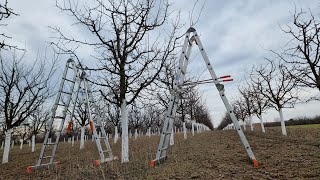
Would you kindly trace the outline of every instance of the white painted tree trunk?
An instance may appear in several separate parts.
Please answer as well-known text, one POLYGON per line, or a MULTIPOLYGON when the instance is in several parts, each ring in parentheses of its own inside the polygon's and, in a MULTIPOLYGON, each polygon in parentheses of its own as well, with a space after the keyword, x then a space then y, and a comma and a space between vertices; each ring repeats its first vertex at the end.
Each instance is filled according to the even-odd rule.
POLYGON ((261 129, 263 133, 265 133, 265 129, 262 117, 262 116, 261 114, 260 119, 261 129))
POLYGON ((32 152, 36 151, 35 150, 35 135, 32 135, 32 152))
POLYGON ((243 128, 245 132, 246 130, 246 124, 244 119, 243 124, 243 128))
POLYGON ((116 144, 118 140, 119 137, 118 132, 118 128, 119 127, 115 126, 115 131, 114 140, 114 144, 116 144))
POLYGON ((92 134, 91 137, 93 139, 91 139, 93 143, 94 139, 94 134, 92 134))
POLYGON ((255 131, 254 130, 252 118, 250 115, 250 125, 251 131, 255 131))
POLYGON ((65 142, 65 137, 64 139, 64 144, 65 142))
POLYGON ((4 149, 2 163, 8 163, 9 155, 10 148, 11 136, 12 129, 10 129, 6 131, 5 134, 5 140, 4 149))
POLYGON ((80 149, 84 149, 85 134, 85 126, 81 126, 80 142, 80 149))
POLYGON ((149 126, 148 131, 148 135, 150 139, 151 136, 151 128, 149 126))
POLYGON ((72 136, 72 141, 71 139, 72 143, 72 148, 74 145, 74 136, 72 136))
POLYGON ((4 142, 2 140, 1 149, 2 150, 4 146, 4 142))
POLYGON ((31 142, 32 141, 28 140, 29 147, 31 147, 31 142))
POLYGON ((11 148, 15 147, 14 146, 14 139, 11 144, 11 148))
POLYGON ((121 161, 122 163, 127 162, 129 162, 129 142, 128 144, 129 139, 128 134, 128 117, 126 105, 126 100, 124 99, 121 105, 121 113, 122 131, 122 137, 121 154, 121 161))
POLYGON ((282 109, 281 107, 279 112, 280 116, 281 124, 282 134, 285 136, 287 136, 286 128, 283 115, 282 109))
POLYGON ((174 145, 174 133, 173 128, 170 136, 170 145, 174 145))
POLYGON ((76 137, 76 141, 78 141, 78 134, 76 137))
POLYGON ((184 135, 184 139, 187 139, 187 133, 186 128, 186 124, 187 123, 183 122, 183 129, 184 135))
POLYGON ((20 149, 22 149, 23 143, 23 139, 20 139, 20 149))
POLYGON ((194 122, 192 122, 192 136, 194 136, 194 122))
POLYGON ((36 148, 36 136, 34 135, 32 135, 31 140, 31 152, 34 152, 35 146, 36 148))
POLYGON ((135 133, 134 135, 135 141, 137 139, 138 135, 137 129, 135 129, 135 133))

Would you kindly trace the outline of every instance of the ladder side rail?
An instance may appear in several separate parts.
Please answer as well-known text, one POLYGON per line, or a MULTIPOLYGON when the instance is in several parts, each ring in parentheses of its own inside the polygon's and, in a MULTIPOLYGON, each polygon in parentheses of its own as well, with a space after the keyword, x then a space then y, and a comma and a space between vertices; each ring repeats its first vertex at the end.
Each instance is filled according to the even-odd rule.
POLYGON ((169 119, 169 124, 167 129, 166 130, 166 138, 163 140, 165 141, 164 144, 160 159, 161 158, 165 156, 166 156, 167 149, 169 146, 170 137, 172 132, 174 118, 176 115, 177 108, 179 99, 180 99, 178 94, 181 90, 181 85, 183 85, 187 69, 190 55, 191 53, 192 47, 192 43, 191 43, 189 38, 186 35, 186 39, 188 39, 189 40, 185 43, 189 44, 187 48, 186 53, 181 53, 184 54, 183 63, 179 63, 184 66, 182 68, 180 67, 179 69, 181 73, 181 75, 179 79, 177 79, 178 83, 177 81, 178 85, 177 88, 179 88, 178 92, 176 90, 176 96, 173 109, 172 108, 171 117, 173 117, 169 119))
POLYGON ((233 111, 233 109, 230 105, 224 93, 224 87, 223 85, 219 83, 218 79, 214 71, 207 55, 199 38, 195 30, 194 33, 195 39, 203 58, 206 64, 211 75, 222 100, 230 116, 233 123, 236 127, 238 134, 239 135, 242 142, 249 157, 252 161, 255 161, 256 159, 250 146, 243 132, 235 115, 233 111))
POLYGON ((186 71, 186 69, 188 62, 187 58, 188 59, 190 55, 191 49, 191 45, 189 41, 190 32, 187 32, 184 42, 183 48, 181 53, 180 56, 179 65, 174 82, 173 90, 174 90, 173 94, 171 96, 170 101, 167 112, 160 139, 160 143, 159 143, 156 156, 156 160, 159 160, 165 156, 167 151, 166 150, 168 147, 170 137, 173 124, 173 117, 175 116, 177 107, 176 108, 177 104, 176 102, 178 98, 178 94, 180 91, 180 84, 183 83, 186 71))
POLYGON ((61 92, 65 82, 65 78, 66 78, 69 67, 69 63, 73 60, 71 59, 69 59, 66 64, 63 73, 63 77, 59 86, 59 90, 57 96, 55 100, 55 102, 51 111, 51 115, 52 114, 49 121, 48 126, 42 147, 39 157, 38 162, 37 160, 36 166, 40 166, 42 163, 43 158, 42 158, 44 154, 48 141, 49 136, 51 132, 51 130, 56 113, 61 96, 61 92))
POLYGON ((88 111, 89 117, 89 123, 90 121, 92 125, 92 129, 91 129, 93 133, 94 137, 99 153, 101 162, 105 162, 105 157, 101 146, 100 139, 98 137, 97 132, 95 127, 95 123, 94 123, 90 106, 90 104, 88 92, 88 87, 86 82, 88 81, 84 81, 85 92, 85 96, 87 104, 88 111))
POLYGON ((99 124, 102 137, 106 137, 103 139, 106 147, 108 151, 109 157, 111 160, 113 159, 113 155, 110 144, 109 145, 109 141, 108 139, 103 125, 101 119, 102 116, 101 113, 98 108, 97 104, 96 104, 93 96, 92 93, 91 89, 87 80, 85 78, 85 85, 88 89, 88 95, 89 99, 92 103, 95 110, 97 121, 99 124))
MULTIPOLYGON (((68 111, 68 109, 70 105, 72 97, 72 95, 71 94, 67 100, 66 105, 63 111, 63 117, 64 117, 61 121, 57 132, 55 144, 53 147, 52 151, 52 155, 50 159, 50 164, 52 164, 54 160, 55 156, 56 148, 57 150, 57 145, 58 145, 61 134, 68 111)), ((81 83, 81 81, 77 73, 75 73, 73 79, 74 82, 78 82, 77 86, 79 86, 76 88, 78 92, 79 91, 81 83)), ((71 93, 74 94, 75 84, 77 83, 73 83, 71 87, 71 93)))

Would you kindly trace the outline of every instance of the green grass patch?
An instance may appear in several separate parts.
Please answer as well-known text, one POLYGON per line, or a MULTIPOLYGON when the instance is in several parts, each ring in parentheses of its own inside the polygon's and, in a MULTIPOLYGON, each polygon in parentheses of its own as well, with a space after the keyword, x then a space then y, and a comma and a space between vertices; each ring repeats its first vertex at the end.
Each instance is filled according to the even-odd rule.
POLYGON ((320 124, 308 124, 304 125, 296 125, 288 126, 288 128, 320 128, 320 124))

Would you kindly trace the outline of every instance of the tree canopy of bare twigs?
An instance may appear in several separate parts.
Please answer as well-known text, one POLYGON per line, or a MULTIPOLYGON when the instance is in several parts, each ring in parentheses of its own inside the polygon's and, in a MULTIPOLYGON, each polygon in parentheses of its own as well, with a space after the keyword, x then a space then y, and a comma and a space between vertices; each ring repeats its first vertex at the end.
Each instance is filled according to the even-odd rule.
POLYGON ((296 10, 293 15, 293 23, 285 28, 281 29, 292 38, 290 40, 287 44, 285 49, 283 53, 280 53, 273 51, 276 54, 287 64, 293 66, 292 71, 288 71, 297 81, 299 86, 305 87, 316 88, 320 89, 320 30, 320 20, 315 17, 311 11, 309 13, 301 11, 297 12, 296 10))
POLYGON ((5 122, 5 130, 11 129, 18 126, 27 120, 39 107, 43 105, 46 100, 51 96, 51 89, 50 78, 54 71, 53 66, 49 67, 40 59, 36 60, 34 64, 28 65, 23 62, 24 54, 20 58, 16 53, 12 53, 14 54, 5 56, 1 54, 0 57, 0 108, 2 109, 1 113, 5 122))
MULTIPOLYGON (((8 24, 2 24, 2 22, 3 20, 8 18, 13 15, 17 16, 19 14, 16 14, 13 10, 13 9, 8 6, 8 0, 1 0, 0 3, 0 28, 1 26, 5 26, 8 24)), ((0 43, 0 52, 2 48, 3 49, 17 48, 16 46, 10 45, 5 42, 6 39, 10 39, 11 37, 7 35, 2 32, 0 32, 0 38, 1 36, 0 43)))
POLYGON ((297 86, 298 81, 290 75, 289 70, 285 65, 280 62, 275 62, 267 59, 268 63, 266 65, 262 65, 255 67, 253 67, 250 76, 251 81, 257 92, 258 92, 265 98, 270 102, 270 106, 278 111, 280 116, 281 122, 282 131, 283 135, 287 135, 282 111, 283 108, 293 108, 295 104, 298 99, 297 86))

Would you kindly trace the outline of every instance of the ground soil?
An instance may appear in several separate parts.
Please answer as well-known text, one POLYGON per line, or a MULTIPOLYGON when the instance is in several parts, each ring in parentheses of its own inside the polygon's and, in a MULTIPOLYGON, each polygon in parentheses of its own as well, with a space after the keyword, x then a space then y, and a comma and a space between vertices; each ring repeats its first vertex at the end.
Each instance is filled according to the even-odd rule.
MULTIPOLYGON (((320 128, 300 128, 288 129, 288 137, 282 136, 279 128, 268 128, 266 135, 257 130, 253 132, 247 131, 245 133, 261 167, 254 167, 248 159, 246 154, 237 134, 234 130, 218 131, 213 131, 197 133, 193 137, 189 132, 187 141, 183 139, 183 134, 177 134, 175 137, 175 145, 170 148, 170 152, 168 158, 164 163, 153 168, 149 167, 149 161, 155 157, 156 150, 159 140, 159 136, 145 137, 140 137, 136 140, 130 138, 130 163, 121 164, 119 160, 96 167, 93 164, 93 160, 98 159, 98 154, 96 146, 94 142, 86 141, 84 150, 79 151, 79 142, 76 142, 73 148, 70 143, 59 143, 57 154, 57 160, 61 161, 60 165, 49 168, 37 169, 30 173, 26 173, 26 167, 30 165, 34 165, 39 155, 40 148, 41 144, 37 144, 35 153, 31 153, 31 148, 25 145, 21 151, 19 146, 15 146, 10 153, 10 163, 0 165, 0 179, 87 179, 196 179, 320 179, 320 128)), ((120 149, 121 141, 116 144, 111 143, 112 148, 115 155, 120 157, 120 149)), ((2 160, 2 151, 0 157, 2 160)))

